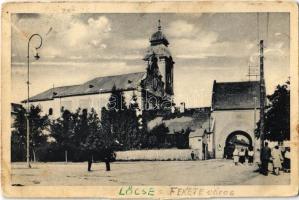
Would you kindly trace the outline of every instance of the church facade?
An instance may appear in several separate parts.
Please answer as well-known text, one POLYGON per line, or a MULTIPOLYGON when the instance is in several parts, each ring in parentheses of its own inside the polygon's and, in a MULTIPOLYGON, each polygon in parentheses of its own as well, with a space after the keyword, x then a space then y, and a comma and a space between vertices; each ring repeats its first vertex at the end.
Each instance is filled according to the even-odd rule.
MULTIPOLYGON (((172 104, 173 90, 173 69, 174 63, 170 52, 168 48, 169 42, 161 30, 160 21, 159 23, 158 30, 151 35, 150 44, 143 59, 146 63, 147 66, 145 71, 141 72, 111 76, 101 77, 96 78, 79 85, 66 86, 51 88, 41 93, 29 98, 30 105, 40 105, 44 114, 48 114, 55 118, 59 117, 62 110, 68 110, 74 113, 78 108, 90 110, 94 109, 100 114, 102 107, 106 107, 113 88, 115 86, 117 90, 122 91, 127 105, 132 101, 133 95, 137 97, 137 102, 141 111, 147 109, 160 109, 166 107, 170 107, 172 104)), ((21 102, 26 103, 27 99, 21 102)))

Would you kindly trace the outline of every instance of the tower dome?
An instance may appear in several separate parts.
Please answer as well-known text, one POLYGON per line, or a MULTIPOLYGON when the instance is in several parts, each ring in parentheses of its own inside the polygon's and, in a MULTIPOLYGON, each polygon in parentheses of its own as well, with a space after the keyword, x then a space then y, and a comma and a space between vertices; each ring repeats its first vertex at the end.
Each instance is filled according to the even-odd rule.
POLYGON ((151 46, 159 45, 160 44, 165 44, 163 45, 168 46, 169 43, 167 39, 163 33, 162 34, 160 20, 158 20, 158 31, 152 34, 152 37, 151 35, 150 40, 151 46))

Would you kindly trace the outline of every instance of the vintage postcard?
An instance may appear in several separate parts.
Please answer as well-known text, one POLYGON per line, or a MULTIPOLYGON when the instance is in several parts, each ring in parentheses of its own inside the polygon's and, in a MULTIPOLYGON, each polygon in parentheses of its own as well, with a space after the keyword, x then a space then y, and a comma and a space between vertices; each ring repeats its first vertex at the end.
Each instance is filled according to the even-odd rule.
POLYGON ((244 1, 134 2, 125 1, 113 2, 88 2, 23 2, 3 4, 2 17, 1 104, 2 190, 5 197, 46 197, 143 198, 166 199, 212 197, 294 196, 298 194, 298 7, 294 1, 244 1))

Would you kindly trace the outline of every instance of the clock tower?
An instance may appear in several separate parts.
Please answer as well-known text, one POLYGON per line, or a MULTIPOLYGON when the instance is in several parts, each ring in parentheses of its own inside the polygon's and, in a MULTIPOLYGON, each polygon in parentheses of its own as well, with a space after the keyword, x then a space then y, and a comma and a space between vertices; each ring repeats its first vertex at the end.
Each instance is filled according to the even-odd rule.
POLYGON ((164 87, 165 95, 169 97, 172 97, 174 93, 173 90, 173 72, 174 62, 172 58, 171 54, 168 48, 169 43, 167 39, 163 33, 162 33, 160 21, 159 19, 158 24, 158 29, 155 33, 154 32, 150 38, 150 46, 147 48, 146 53, 144 60, 148 62, 148 63, 152 62, 151 58, 156 57, 157 59, 157 63, 160 74, 164 83, 164 87))

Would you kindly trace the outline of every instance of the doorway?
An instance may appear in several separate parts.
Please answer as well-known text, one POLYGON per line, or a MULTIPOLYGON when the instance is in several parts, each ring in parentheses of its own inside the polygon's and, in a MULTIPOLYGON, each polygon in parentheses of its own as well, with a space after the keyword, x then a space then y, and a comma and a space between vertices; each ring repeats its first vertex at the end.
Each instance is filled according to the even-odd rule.
POLYGON ((225 143, 224 152, 224 158, 231 159, 233 156, 233 152, 235 147, 239 149, 243 148, 245 149, 251 146, 252 146, 252 140, 251 136, 247 133, 243 131, 235 131, 231 133, 230 133, 227 138, 225 143))

